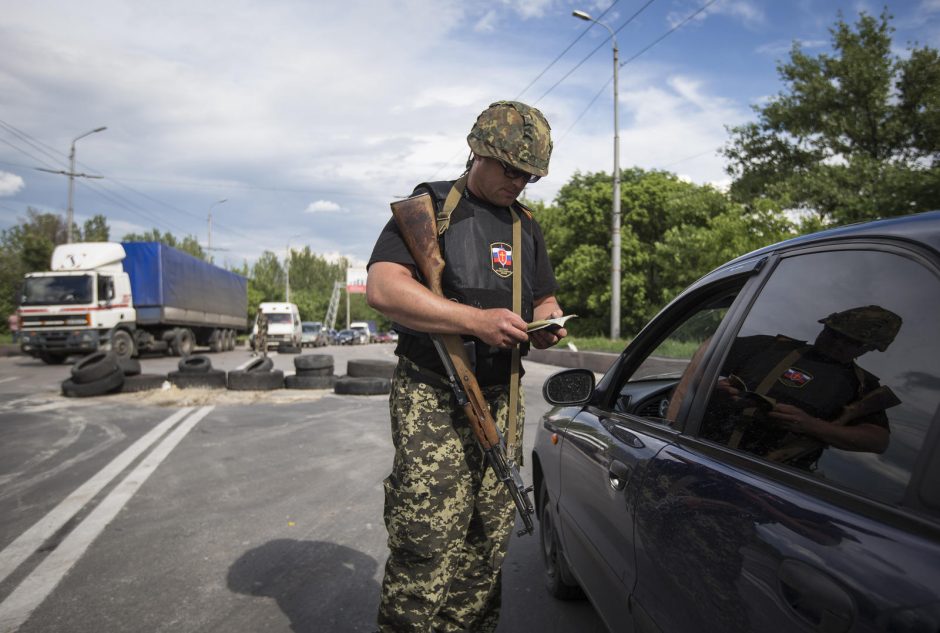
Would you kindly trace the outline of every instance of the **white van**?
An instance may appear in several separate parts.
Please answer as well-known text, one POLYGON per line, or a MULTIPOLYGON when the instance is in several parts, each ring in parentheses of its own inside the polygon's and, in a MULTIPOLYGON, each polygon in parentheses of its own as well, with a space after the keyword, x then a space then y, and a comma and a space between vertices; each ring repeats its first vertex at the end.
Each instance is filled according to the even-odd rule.
MULTIPOLYGON (((258 314, 264 314, 268 322, 266 343, 268 347, 276 346, 282 342, 297 346, 301 345, 302 333, 302 327, 298 308, 294 303, 274 302, 263 302, 259 304, 258 314)), ((258 334, 258 318, 256 317, 252 333, 253 341, 258 334)))

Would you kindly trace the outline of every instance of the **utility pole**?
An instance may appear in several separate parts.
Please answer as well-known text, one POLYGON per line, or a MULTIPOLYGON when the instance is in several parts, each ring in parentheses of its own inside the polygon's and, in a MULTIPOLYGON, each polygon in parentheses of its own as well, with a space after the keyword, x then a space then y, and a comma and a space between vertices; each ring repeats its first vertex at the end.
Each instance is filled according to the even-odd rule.
POLYGON ((207 241, 207 256, 209 256, 211 262, 211 251, 213 250, 211 244, 211 233, 212 213, 212 209, 216 206, 223 203, 227 202, 227 199, 221 199, 211 204, 209 208, 207 222, 208 222, 207 241))
POLYGON ((73 239, 73 210, 74 178, 79 177, 97 179, 104 178, 101 176, 91 175, 75 172, 75 143, 82 138, 106 130, 107 126, 102 126, 81 135, 72 140, 69 155, 69 170, 67 171, 38 168, 38 170, 56 174, 66 175, 69 177, 68 192, 67 221, 67 243, 72 243, 73 239))

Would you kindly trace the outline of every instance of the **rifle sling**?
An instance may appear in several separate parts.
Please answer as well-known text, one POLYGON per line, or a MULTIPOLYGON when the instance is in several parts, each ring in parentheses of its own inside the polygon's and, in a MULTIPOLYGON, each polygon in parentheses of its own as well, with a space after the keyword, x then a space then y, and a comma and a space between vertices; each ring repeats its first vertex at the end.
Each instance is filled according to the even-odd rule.
MULTIPOLYGON (((515 344, 512 349, 511 360, 508 411, 507 448, 506 454, 508 460, 513 464, 516 460, 516 450, 520 377, 520 344, 515 344)), ((523 267, 521 228, 521 221, 516 211, 510 208, 513 222, 513 242, 512 247, 513 269, 513 312, 521 317, 522 311, 521 298, 523 267)))

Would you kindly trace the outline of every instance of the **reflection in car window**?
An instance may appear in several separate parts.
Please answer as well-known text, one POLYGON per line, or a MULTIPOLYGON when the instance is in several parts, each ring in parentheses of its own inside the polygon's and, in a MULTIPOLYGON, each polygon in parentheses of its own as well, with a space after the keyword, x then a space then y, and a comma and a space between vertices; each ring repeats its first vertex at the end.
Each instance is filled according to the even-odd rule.
POLYGON ((669 333, 626 380, 621 387, 614 410, 635 414, 653 421, 670 423, 674 421, 679 409, 678 405, 685 394, 688 380, 694 372, 703 351, 725 316, 739 289, 735 289, 701 304, 669 333))
POLYGON ((784 258, 756 301, 726 357, 706 411, 701 433, 707 439, 812 473, 885 502, 900 503, 940 398, 938 315, 940 311, 940 282, 932 271, 916 261, 890 252, 846 250, 784 258))

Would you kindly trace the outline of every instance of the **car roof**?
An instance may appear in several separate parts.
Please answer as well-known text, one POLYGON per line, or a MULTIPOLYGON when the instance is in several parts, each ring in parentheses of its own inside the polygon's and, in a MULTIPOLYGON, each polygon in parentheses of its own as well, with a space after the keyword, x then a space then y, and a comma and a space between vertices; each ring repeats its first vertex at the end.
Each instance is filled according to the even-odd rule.
POLYGON ((940 210, 841 226, 794 238, 770 245, 741 256, 725 264, 723 268, 754 257, 759 257, 771 252, 818 242, 865 237, 880 237, 906 240, 920 244, 940 253, 940 210))

